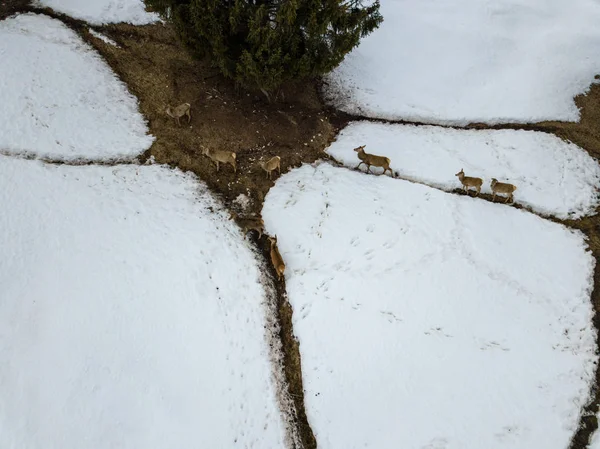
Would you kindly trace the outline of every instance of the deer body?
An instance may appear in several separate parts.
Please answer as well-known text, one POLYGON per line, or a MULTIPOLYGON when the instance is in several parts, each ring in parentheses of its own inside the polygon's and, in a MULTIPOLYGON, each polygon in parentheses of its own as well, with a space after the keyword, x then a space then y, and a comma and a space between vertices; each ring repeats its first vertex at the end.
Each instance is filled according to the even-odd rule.
POLYGON ((281 159, 279 156, 275 156, 266 162, 260 162, 260 165, 263 170, 267 173, 267 177, 271 180, 271 174, 276 168, 279 172, 279 174, 281 174, 280 163, 281 159))
POLYGON ((236 153, 228 151, 212 150, 208 148, 203 148, 202 154, 209 157, 212 161, 216 162, 217 172, 219 171, 219 163, 223 163, 230 164, 233 168, 235 174, 237 170, 236 165, 236 153))
POLYGON ((389 170, 392 177, 393 177, 393 173, 390 167, 390 159, 386 157, 369 154, 364 151, 365 145, 353 149, 361 161, 356 167, 357 170, 363 163, 367 166, 367 170, 370 174, 370 167, 372 166, 384 168, 383 175, 389 170))
POLYGON ((504 203, 510 202, 509 201, 513 202, 513 192, 518 188, 512 184, 508 183, 504 183, 498 182, 496 178, 492 178, 491 183, 491 187, 493 194, 492 202, 494 201, 497 193, 500 193, 508 195, 504 203))
POLYGON ((184 103, 180 105, 175 107, 168 106, 165 111, 167 115, 175 119, 180 127, 180 118, 187 116, 189 124, 191 120, 191 105, 188 103, 184 103))
POLYGON ((239 217, 235 212, 231 212, 230 217, 232 219, 236 219, 237 223, 243 229, 244 238, 246 238, 247 233, 252 230, 258 232, 258 238, 260 239, 264 231, 264 222, 262 218, 248 217, 239 217))
POLYGON ((277 245, 277 237, 275 236, 269 238, 270 246, 270 252, 271 260, 277 274, 278 279, 282 280, 284 274, 285 268, 285 264, 279 252, 277 245))
POLYGON ((462 189, 466 191, 468 195, 470 187, 474 187, 476 190, 476 197, 480 193, 483 182, 482 178, 470 177, 465 176, 463 169, 461 167, 461 171, 459 173, 455 174, 459 179, 462 185, 462 189))

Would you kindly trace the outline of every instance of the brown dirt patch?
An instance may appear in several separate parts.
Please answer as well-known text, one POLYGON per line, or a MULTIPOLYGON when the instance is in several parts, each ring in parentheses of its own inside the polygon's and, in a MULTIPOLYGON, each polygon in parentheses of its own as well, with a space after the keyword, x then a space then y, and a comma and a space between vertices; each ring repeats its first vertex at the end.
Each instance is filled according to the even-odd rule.
POLYGON ((28 4, 29 4, 31 0, 0 0, 0 20, 4 19, 26 8, 28 4))

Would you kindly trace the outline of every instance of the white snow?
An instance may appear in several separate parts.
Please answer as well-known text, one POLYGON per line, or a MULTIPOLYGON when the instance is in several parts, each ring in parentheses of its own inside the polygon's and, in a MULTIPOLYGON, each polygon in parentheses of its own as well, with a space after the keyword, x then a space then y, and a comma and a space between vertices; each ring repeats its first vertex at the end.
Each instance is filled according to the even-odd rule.
POLYGON ((594 261, 586 246, 583 235, 526 212, 480 200, 450 194, 405 181, 370 176, 324 164, 315 167, 306 165, 281 177, 267 195, 263 215, 268 233, 277 235, 279 248, 286 265, 286 287, 293 310, 294 332, 299 339, 307 414, 320 447, 331 449, 365 448, 492 449, 566 449, 577 425, 581 405, 586 403, 597 360, 590 299, 594 261))
POLYGON ((108 44, 115 47, 120 48, 120 46, 113 40, 101 33, 94 30, 94 29, 90 28, 88 29, 91 35, 98 39, 99 39, 108 44))
POLYGON ((145 25, 158 21, 159 17, 157 13, 146 12, 143 0, 35 0, 38 5, 51 8, 56 11, 63 13, 78 19, 84 20, 92 24, 98 25, 112 23, 126 22, 135 25, 145 25))
MULTIPOLYGON (((481 177, 484 181, 482 192, 491 193, 490 183, 492 178, 517 185, 514 197, 515 202, 529 207, 538 212, 563 218, 576 218, 593 213, 600 202, 600 165, 584 150, 553 135, 534 131, 506 130, 460 130, 429 126, 386 124, 367 122, 354 122, 345 127, 327 150, 333 157, 350 167, 356 167, 360 161, 353 149, 366 144, 365 152, 390 157, 392 169, 401 177, 448 190, 462 187, 455 174, 463 168, 467 176, 481 177)), ((381 173, 382 168, 371 168, 372 172, 381 173)), ((367 171, 364 163, 360 169, 367 171)))
POLYGON ((588 449, 600 449, 600 432, 597 430, 592 434, 590 443, 588 447, 588 449))
MULTIPOLYGON (((589 440, 588 449, 600 449, 600 430, 596 429, 591 435, 589 440)), ((600 410, 596 415, 596 419, 600 422, 600 410)))
POLYGON ((477 0, 386 0, 381 2, 381 10, 384 20, 380 28, 362 40, 360 44, 326 80, 330 84, 327 93, 334 105, 345 111, 370 117, 410 120, 431 123, 465 125, 470 122, 536 122, 546 120, 578 121, 580 115, 572 97, 587 91, 600 69, 600 2, 591 0, 499 0, 494 2, 477 0))
POLYGON ((0 152, 12 154, 31 154, 42 157, 68 160, 83 159, 132 158, 150 147, 154 137, 149 136, 145 120, 138 111, 137 100, 93 49, 86 44, 72 31, 60 22, 43 15, 27 14, 0 21, 0 54, 4 62, 0 73, 0 152))
POLYGON ((278 409, 267 338, 265 295, 254 255, 238 229, 204 187, 191 176, 159 166, 47 166, 40 162, 0 156, 0 286, 0 448, 75 448, 284 448, 283 423, 278 409))

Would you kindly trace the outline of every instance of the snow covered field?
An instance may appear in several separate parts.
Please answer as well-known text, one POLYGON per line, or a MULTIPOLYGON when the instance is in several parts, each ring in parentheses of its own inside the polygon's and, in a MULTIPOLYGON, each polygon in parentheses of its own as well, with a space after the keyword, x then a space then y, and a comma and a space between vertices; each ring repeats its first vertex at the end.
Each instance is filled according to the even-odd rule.
POLYGON ((600 70, 600 2, 587 0, 502 0, 491 2, 476 0, 387 0, 380 2, 384 23, 360 44, 326 80, 331 84, 327 92, 335 106, 347 112, 378 118, 411 120, 432 123, 465 125, 470 122, 536 122, 549 119, 577 121, 580 115, 572 97, 586 91, 600 70))
POLYGON ((45 165, 39 162, 0 156, 0 286, 0 448, 71 448, 284 448, 283 425, 275 397, 265 326, 266 320, 265 298, 254 255, 238 229, 195 178, 158 166, 74 167, 45 165))
POLYGON ((0 152, 15 154, 28 153, 43 157, 71 160, 80 158, 89 159, 132 158, 150 147, 154 137, 149 136, 145 120, 138 111, 137 100, 117 78, 106 63, 72 31, 58 21, 43 15, 27 14, 0 21, 0 53, 4 62, 0 74, 0 152))
POLYGON ((267 231, 278 236, 279 248, 287 265, 286 278, 287 291, 294 310, 294 329, 300 343, 307 415, 320 447, 331 449, 363 448, 492 449, 566 449, 577 425, 581 405, 586 402, 595 369, 595 336, 590 299, 594 261, 587 249, 582 235, 529 213, 480 200, 448 194, 424 186, 385 177, 368 176, 322 163, 317 168, 306 165, 281 177, 267 195, 263 213, 267 231))
POLYGON ((41 6, 49 7, 56 11, 97 25, 111 23, 125 22, 137 25, 143 25, 158 21, 160 17, 155 13, 146 12, 144 4, 142 0, 37 0, 36 3, 41 6))
MULTIPOLYGON (((463 167, 467 176, 481 177, 484 181, 482 192, 491 193, 490 183, 492 178, 516 184, 515 202, 529 207, 538 212, 563 218, 577 218, 594 212, 600 201, 600 165, 584 150, 551 134, 531 131, 499 130, 459 130, 430 126, 394 125, 366 122, 351 122, 339 135, 326 151, 349 167, 356 167, 360 161, 353 149, 361 145, 366 145, 365 152, 390 157, 392 169, 402 177, 449 190, 462 186, 455 175, 463 167)), ((371 168, 375 173, 382 173, 382 168, 371 168)), ((366 170, 363 164, 360 169, 366 170)))

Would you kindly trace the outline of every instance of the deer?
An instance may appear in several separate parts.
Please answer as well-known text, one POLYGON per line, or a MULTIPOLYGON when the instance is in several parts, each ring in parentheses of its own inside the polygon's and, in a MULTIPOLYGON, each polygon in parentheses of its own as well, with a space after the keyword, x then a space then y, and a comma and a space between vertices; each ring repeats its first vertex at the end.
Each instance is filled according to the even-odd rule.
POLYGON ((362 161, 354 168, 357 169, 364 163, 367 167, 367 171, 371 174, 370 167, 372 166, 384 168, 384 172, 381 174, 385 174, 389 170, 392 177, 394 177, 393 172, 390 167, 390 159, 386 157, 371 154, 364 152, 365 144, 354 149, 358 157, 362 161))
POLYGON ((463 169, 461 167, 461 171, 455 174, 459 179, 462 185, 462 190, 466 191, 467 195, 469 194, 469 188, 473 186, 476 190, 476 197, 480 193, 483 182, 482 178, 473 177, 469 177, 465 176, 463 169))
POLYGON ((260 165, 262 169, 266 172, 268 179, 271 179, 271 174, 274 170, 278 170, 280 175, 281 175, 281 171, 280 164, 281 159, 279 156, 275 156, 266 162, 259 162, 260 165))
POLYGON ((505 201, 505 203, 513 201, 513 192, 518 188, 514 185, 509 183, 504 183, 498 182, 496 178, 492 178, 491 183, 491 187, 493 194, 492 202, 494 201, 497 193, 507 194, 508 195, 505 201))
POLYGON ((188 103, 184 103, 178 106, 174 107, 170 105, 166 108, 165 113, 170 117, 174 118, 177 122, 178 126, 181 126, 180 122, 180 118, 187 116, 188 118, 188 125, 191 121, 191 105, 188 103))
POLYGON ((234 212, 230 212, 230 219, 235 219, 243 230, 244 238, 245 239, 248 232, 253 230, 257 232, 259 240, 262 236, 264 231, 264 222, 262 218, 258 217, 240 217, 234 212))
POLYGON ((210 158, 214 162, 216 163, 217 173, 219 170, 219 163, 230 164, 233 168, 235 173, 237 172, 236 163, 236 153, 230 151, 212 150, 203 146, 202 154, 210 158))
POLYGON ((277 237, 276 235, 273 237, 269 237, 270 247, 270 252, 271 260, 276 272, 279 281, 281 281, 283 277, 285 269, 285 264, 279 252, 277 245, 277 237))

